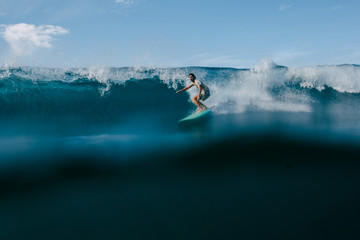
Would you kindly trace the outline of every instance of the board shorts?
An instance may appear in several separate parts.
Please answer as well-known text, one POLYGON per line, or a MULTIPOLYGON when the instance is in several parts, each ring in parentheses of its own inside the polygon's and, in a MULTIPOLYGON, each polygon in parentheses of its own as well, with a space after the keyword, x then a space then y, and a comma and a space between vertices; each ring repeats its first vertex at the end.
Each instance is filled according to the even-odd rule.
POLYGON ((207 89, 205 92, 206 93, 201 93, 200 95, 200 99, 199 100, 205 101, 210 95, 210 90, 207 89))

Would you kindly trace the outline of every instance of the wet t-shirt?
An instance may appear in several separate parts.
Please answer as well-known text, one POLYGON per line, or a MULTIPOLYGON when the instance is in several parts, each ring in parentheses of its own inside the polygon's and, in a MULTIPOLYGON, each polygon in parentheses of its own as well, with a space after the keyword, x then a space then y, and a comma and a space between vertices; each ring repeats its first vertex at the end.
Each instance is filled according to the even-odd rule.
POLYGON ((201 94, 204 95, 205 95, 206 92, 209 91, 208 87, 203 83, 200 81, 196 79, 192 85, 195 85, 201 88, 201 94))

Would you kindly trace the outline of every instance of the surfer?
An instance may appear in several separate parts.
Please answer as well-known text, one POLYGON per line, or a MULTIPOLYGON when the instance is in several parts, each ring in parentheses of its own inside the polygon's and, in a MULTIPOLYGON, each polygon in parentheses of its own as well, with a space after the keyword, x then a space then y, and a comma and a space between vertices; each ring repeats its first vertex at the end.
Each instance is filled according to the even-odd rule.
POLYGON ((195 75, 192 73, 189 74, 189 78, 192 83, 188 86, 176 92, 177 93, 187 90, 192 87, 195 86, 199 89, 198 93, 196 96, 192 97, 192 100, 194 103, 198 108, 197 112, 207 109, 207 105, 206 107, 200 100, 205 101, 210 95, 210 91, 208 87, 203 83, 201 81, 197 80, 195 75))

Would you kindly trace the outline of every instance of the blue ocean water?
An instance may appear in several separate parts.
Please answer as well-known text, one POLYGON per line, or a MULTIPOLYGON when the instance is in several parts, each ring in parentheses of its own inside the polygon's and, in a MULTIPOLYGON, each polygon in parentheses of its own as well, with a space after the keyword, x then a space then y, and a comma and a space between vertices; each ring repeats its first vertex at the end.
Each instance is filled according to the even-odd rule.
POLYGON ((102 239, 203 239, 358 239, 360 185, 360 124, 360 66, 352 65, 293 67, 280 66, 271 61, 265 61, 250 69, 199 67, 169 68, 72 68, 4 67, 0 69, 0 239, 64 239, 71 238, 102 239), (190 98, 197 93, 195 88, 176 94, 177 91, 190 83, 187 77, 191 71, 211 89, 211 97, 204 103, 213 110, 211 116, 198 122, 184 125, 177 121, 196 110, 190 98))
POLYGON ((205 102, 213 111, 213 118, 204 134, 223 136, 237 129, 243 130, 279 127, 319 131, 330 134, 335 133, 348 134, 357 139, 360 135, 358 120, 360 116, 358 109, 360 101, 360 66, 352 65, 305 67, 300 68, 279 66, 271 61, 265 61, 251 69, 191 67, 183 68, 82 68, 66 69, 22 67, 0 69, 0 107, 1 137, 5 138, 8 136, 47 137, 51 138, 104 135, 134 135, 141 137, 150 135, 156 138, 164 136, 192 134, 178 127, 177 121, 196 110, 189 97, 196 94, 196 89, 178 94, 174 92, 190 83, 186 76, 192 72, 209 86, 213 95, 205 102))

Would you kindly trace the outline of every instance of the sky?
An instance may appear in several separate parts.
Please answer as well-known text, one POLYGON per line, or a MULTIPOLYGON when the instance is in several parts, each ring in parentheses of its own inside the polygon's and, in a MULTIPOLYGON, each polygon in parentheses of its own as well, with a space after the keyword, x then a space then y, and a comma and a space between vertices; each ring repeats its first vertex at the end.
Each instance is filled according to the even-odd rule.
POLYGON ((239 0, 181 0, 177 1, 165 0, 0 0, 0 65, 18 65, 52 67, 88 67, 92 66, 121 67, 172 67, 197 66, 251 68, 265 59, 271 59, 279 65, 292 66, 304 66, 346 64, 360 64, 360 1, 356 0, 239 0))

